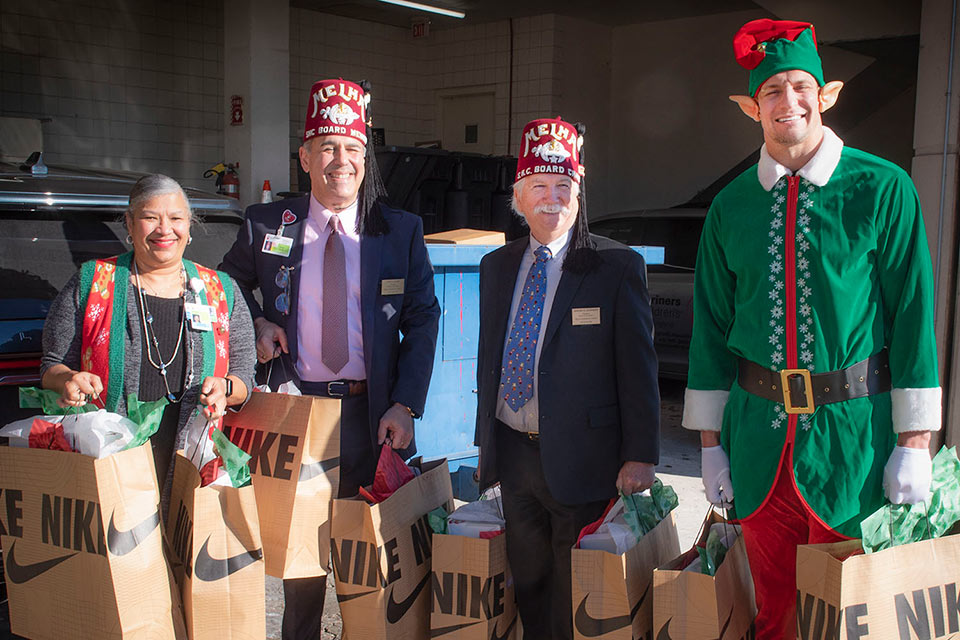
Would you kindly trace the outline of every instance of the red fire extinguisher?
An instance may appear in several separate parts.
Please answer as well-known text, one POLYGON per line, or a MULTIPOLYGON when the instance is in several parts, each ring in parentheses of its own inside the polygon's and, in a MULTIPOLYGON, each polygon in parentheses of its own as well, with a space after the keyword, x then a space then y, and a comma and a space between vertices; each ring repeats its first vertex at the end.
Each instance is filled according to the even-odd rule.
POLYGON ((227 164, 222 179, 222 185, 223 193, 234 198, 239 199, 239 178, 235 169, 239 165, 237 164, 227 164))
POLYGON ((204 172, 203 177, 208 178, 216 176, 216 181, 217 193, 227 195, 239 199, 239 178, 236 169, 240 163, 227 164, 219 163, 217 165, 204 172))

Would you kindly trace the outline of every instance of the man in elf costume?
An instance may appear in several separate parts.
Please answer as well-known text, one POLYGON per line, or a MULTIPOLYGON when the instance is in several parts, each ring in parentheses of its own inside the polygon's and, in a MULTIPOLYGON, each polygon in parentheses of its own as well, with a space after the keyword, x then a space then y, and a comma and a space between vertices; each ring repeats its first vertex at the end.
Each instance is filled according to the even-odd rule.
POLYGON ((858 538, 860 521, 885 503, 914 503, 926 499, 931 479, 930 432, 940 429, 940 396, 933 317, 934 301, 930 259, 917 195, 908 173, 876 156, 847 147, 821 120, 821 114, 835 104, 843 83, 825 83, 812 24, 764 19, 745 24, 733 39, 737 61, 750 71, 749 95, 731 96, 745 114, 761 124, 764 140, 758 164, 740 175, 715 197, 703 230, 696 270, 693 332, 683 425, 701 432, 703 481, 709 502, 736 505, 753 574, 759 612, 756 623, 757 638, 794 638, 796 545, 858 538))

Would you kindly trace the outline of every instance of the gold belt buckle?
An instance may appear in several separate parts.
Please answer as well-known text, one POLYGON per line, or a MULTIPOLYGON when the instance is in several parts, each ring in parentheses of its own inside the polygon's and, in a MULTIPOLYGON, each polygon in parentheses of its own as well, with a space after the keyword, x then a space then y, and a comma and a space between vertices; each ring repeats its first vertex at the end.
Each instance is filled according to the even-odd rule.
POLYGON ((815 408, 812 387, 811 376, 809 370, 805 369, 784 369, 780 370, 781 386, 783 398, 783 402, 786 414, 812 414, 815 408), (798 407, 793 405, 790 395, 789 378, 797 375, 802 376, 804 383, 804 393, 806 401, 806 407, 798 407))

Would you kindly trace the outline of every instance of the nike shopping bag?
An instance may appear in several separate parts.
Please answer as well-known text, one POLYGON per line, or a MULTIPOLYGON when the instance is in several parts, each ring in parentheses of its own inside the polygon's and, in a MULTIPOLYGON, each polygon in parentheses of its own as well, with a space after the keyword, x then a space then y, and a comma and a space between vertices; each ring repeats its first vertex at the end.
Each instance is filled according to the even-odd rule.
POLYGON ((179 451, 174 459, 174 473, 166 532, 173 557, 173 571, 179 586, 190 640, 259 640, 265 636, 265 597, 264 564, 254 488, 250 485, 239 488, 227 485, 201 486, 201 476, 195 465, 179 451))
POLYGON ((179 600, 162 547, 160 500, 152 451, 148 443, 98 459, 73 452, 40 449, 0 447, 0 535, 8 593, 12 632, 31 638, 166 639, 187 638, 179 600))
POLYGON ((371 505, 361 498, 337 499, 333 500, 331 553, 338 601, 343 621, 344 637, 354 640, 400 640, 428 638, 430 634, 430 596, 432 537, 428 514, 439 506, 451 512, 453 503, 450 476, 446 460, 424 462, 417 459, 409 464, 420 473, 381 502, 371 505))
POLYGON ((505 538, 503 534, 487 539, 457 535, 435 534, 433 538, 432 577, 432 595, 430 619, 430 638, 442 637, 452 640, 515 640, 518 636, 519 623, 513 586, 506 555, 505 538))
POLYGON ((743 639, 753 637, 753 623, 756 616, 756 608, 753 584, 743 540, 736 529, 711 507, 704 522, 703 530, 695 547, 653 570, 653 616, 655 636, 659 640, 713 640, 717 638, 743 639), (714 524, 730 535, 732 541, 724 556, 715 568, 715 575, 709 575, 701 570, 703 554, 697 549, 708 549, 709 532, 714 524))
POLYGON ((656 567, 679 555, 680 549, 674 513, 670 513, 625 553, 617 554, 598 549, 573 548, 571 552, 572 572, 572 602, 574 639, 597 638, 627 640, 634 638, 653 638, 653 572, 656 567))
POLYGON ((875 637, 903 639, 956 637, 960 627, 960 601, 958 597, 957 576, 960 565, 960 534, 891 547, 868 555, 862 554, 859 539, 829 544, 802 545, 797 548, 797 618, 799 639, 830 638, 845 640, 868 640, 875 637))
POLYGON ((330 548, 330 506, 339 484, 339 439, 340 401, 336 399, 273 393, 255 392, 240 412, 226 412, 222 430, 232 442, 251 455, 249 464, 259 517, 266 574, 282 578, 299 578, 326 575, 330 548))

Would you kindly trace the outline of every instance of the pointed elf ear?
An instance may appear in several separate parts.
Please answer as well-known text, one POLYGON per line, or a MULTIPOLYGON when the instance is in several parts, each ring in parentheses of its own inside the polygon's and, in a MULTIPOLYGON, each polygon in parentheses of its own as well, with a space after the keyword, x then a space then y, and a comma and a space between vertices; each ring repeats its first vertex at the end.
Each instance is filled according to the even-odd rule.
POLYGON ((819 96, 819 109, 821 113, 824 112, 836 104, 840 91, 843 87, 843 82, 839 81, 832 81, 827 83, 820 89, 819 96))
POLYGON ((749 96, 743 95, 730 95, 729 99, 737 103, 745 115, 757 122, 760 122, 759 111, 759 106, 755 99, 749 96))

